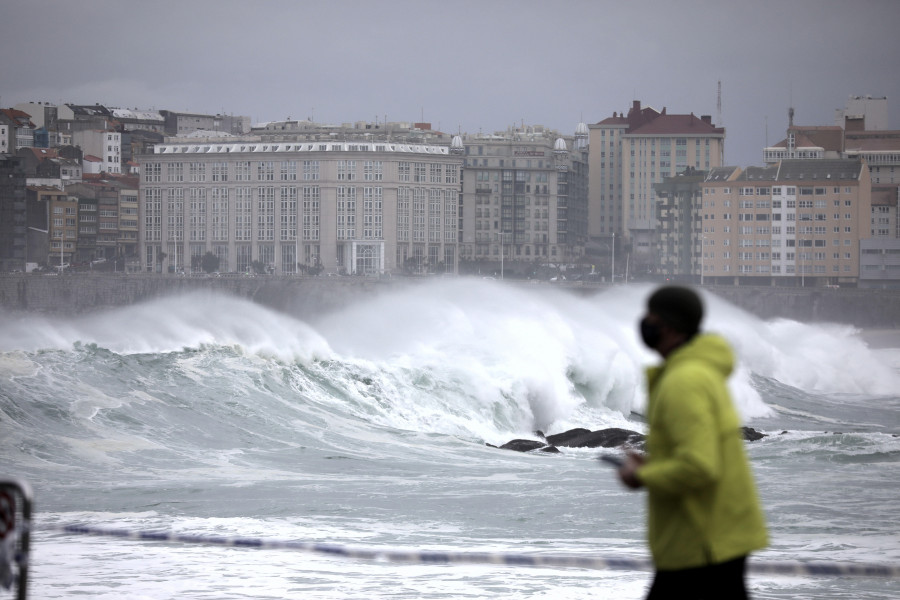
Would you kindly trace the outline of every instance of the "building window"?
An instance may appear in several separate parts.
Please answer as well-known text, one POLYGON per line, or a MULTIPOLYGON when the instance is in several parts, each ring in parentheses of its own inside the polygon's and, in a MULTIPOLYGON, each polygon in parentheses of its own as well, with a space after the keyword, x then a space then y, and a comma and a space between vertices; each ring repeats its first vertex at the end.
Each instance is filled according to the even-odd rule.
POLYGON ((315 160, 304 160, 303 163, 303 179, 307 181, 318 180, 319 178, 319 161, 315 160))
POLYGON ((144 170, 145 182, 150 183, 159 183, 161 180, 161 163, 146 163, 144 166, 144 170))
POLYGON ((251 177, 251 165, 249 161, 238 161, 234 163, 235 181, 250 181, 251 177))
MULTIPOLYGON (((317 186, 307 186, 303 188, 303 239, 309 241, 319 241, 320 210, 320 188, 317 186)), ((307 263, 311 264, 311 258, 307 255, 307 263)))
POLYGON ((167 168, 167 182, 184 182, 184 167, 183 163, 168 163, 167 168))
POLYGON ((260 161, 257 166, 258 166, 258 175, 257 179, 260 181, 274 181, 274 174, 275 170, 273 161, 260 161))
POLYGON ((214 162, 212 165, 212 182, 224 182, 228 181, 227 172, 227 166, 228 166, 226 162, 214 162))
POLYGON ((340 160, 338 163, 337 179, 342 180, 351 181, 356 179, 356 160, 340 160))
POLYGON ((191 182, 204 182, 206 178, 205 167, 205 163, 195 162, 191 162, 189 165, 189 174, 191 182))
POLYGON ((293 161, 283 161, 281 164, 281 170, 280 175, 281 181, 297 181, 297 162, 292 160, 293 161))
POLYGON ((425 183, 426 179, 426 163, 414 163, 414 182, 421 183, 425 183))
POLYGON ((367 160, 364 164, 364 181, 383 181, 383 161, 371 161, 367 160))
POLYGON ((258 187, 257 205, 257 240, 271 241, 275 239, 274 231, 275 229, 275 187, 258 187))

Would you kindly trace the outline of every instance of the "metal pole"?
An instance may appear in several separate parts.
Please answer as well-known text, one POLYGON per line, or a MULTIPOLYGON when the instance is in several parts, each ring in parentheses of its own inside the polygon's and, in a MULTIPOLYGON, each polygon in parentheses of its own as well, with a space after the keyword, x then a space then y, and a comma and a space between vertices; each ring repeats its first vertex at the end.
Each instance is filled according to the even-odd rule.
POLYGON ((499 235, 500 239, 501 269, 501 280, 505 279, 504 278, 504 249, 503 238, 504 234, 502 231, 499 235))
POLYGON ((800 259, 801 284, 801 287, 805 287, 805 270, 804 272, 805 259, 803 259, 801 253, 804 247, 802 244, 803 240, 801 238, 801 243, 799 247, 800 252, 798 252, 798 256, 800 259))
POLYGON ((700 278, 700 285, 703 286, 704 282, 704 276, 705 266, 704 262, 705 254, 705 236, 701 235, 701 250, 700 265, 701 269, 700 278))
POLYGON ((612 234, 612 247, 611 270, 611 284, 614 284, 615 272, 615 231, 612 234))

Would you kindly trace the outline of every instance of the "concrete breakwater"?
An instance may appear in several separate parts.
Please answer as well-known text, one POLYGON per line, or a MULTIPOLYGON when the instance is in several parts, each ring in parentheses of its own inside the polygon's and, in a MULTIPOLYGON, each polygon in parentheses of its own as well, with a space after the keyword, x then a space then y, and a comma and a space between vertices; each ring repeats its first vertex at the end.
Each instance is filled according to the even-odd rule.
MULTIPOLYGON (((212 291, 234 295, 303 318, 310 318, 348 305, 361 298, 418 284, 426 280, 401 278, 387 279, 349 277, 193 277, 149 275, 122 275, 78 274, 57 276, 9 274, 0 276, 0 306, 5 311, 22 311, 61 315, 79 315, 107 308, 124 306, 167 296, 198 291, 212 291)), ((900 290, 873 290, 818 288, 813 289, 715 286, 706 290, 743 309, 762 318, 787 318, 803 322, 826 322, 852 324, 858 327, 894 329, 900 328, 900 290)), ((607 287, 553 285, 557 288, 582 295, 602 293, 607 287)))
POLYGON ((111 308, 121 307, 160 298, 197 292, 213 292, 227 294, 246 299, 277 310, 302 317, 309 317, 349 305, 353 300, 396 287, 392 280, 344 277, 200 277, 141 275, 16 275, 0 275, 0 306, 7 310, 74 316, 111 308))

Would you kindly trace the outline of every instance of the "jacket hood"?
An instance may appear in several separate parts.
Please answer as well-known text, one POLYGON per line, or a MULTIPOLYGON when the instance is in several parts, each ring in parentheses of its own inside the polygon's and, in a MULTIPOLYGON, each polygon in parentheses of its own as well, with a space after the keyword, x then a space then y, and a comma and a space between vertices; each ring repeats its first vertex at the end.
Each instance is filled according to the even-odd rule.
POLYGON ((698 334, 689 342, 676 350, 667 358, 666 363, 671 365, 684 361, 701 361, 708 364, 725 378, 729 377, 734 370, 735 362, 733 351, 727 341, 717 334, 698 334))

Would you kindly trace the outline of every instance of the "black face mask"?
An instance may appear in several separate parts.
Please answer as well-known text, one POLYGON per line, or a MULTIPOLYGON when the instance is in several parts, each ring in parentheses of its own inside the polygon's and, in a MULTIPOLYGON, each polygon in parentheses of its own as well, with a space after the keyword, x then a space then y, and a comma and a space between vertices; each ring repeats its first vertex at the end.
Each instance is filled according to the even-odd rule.
POLYGON ((662 334, 659 324, 649 322, 647 317, 644 317, 640 323, 640 332, 642 340, 646 346, 652 349, 656 348, 660 341, 662 334))

